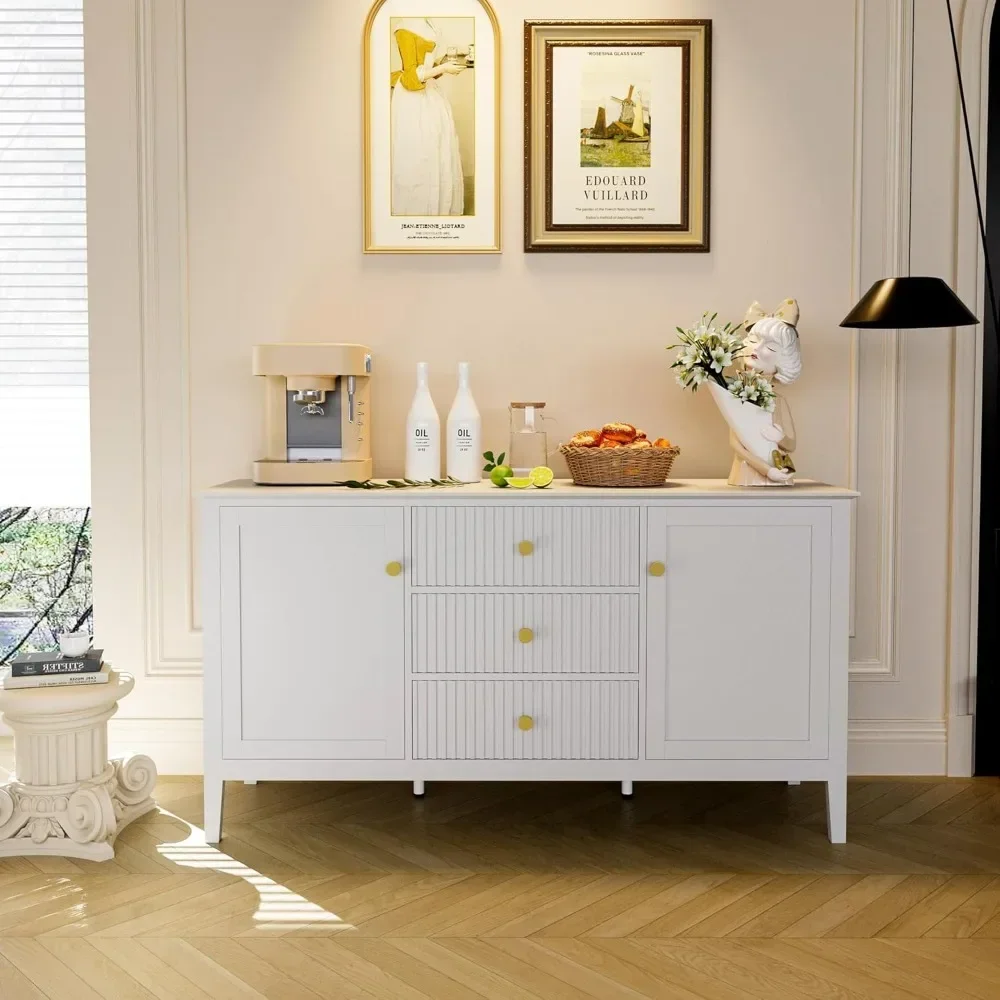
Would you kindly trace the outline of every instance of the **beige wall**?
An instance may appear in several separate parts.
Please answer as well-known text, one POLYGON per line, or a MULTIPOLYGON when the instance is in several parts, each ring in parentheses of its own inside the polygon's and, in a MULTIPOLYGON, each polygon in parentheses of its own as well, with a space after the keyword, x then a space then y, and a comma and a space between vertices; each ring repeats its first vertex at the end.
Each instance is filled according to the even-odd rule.
POLYGON ((592 0, 502 0, 504 254, 490 257, 364 256, 361 247, 361 31, 369 0, 88 0, 88 52, 103 53, 88 83, 93 330, 96 569, 100 626, 106 642, 144 674, 123 714, 123 729, 196 768, 200 699, 195 494, 211 482, 245 477, 261 446, 260 388, 248 372, 252 344, 290 339, 362 341, 376 351, 374 447, 378 475, 399 473, 415 362, 430 361, 434 396, 443 417, 452 399, 456 361, 470 360, 487 446, 504 449, 510 399, 546 399, 553 441, 608 419, 629 419, 682 445, 681 476, 723 476, 728 466, 725 428, 708 398, 681 393, 669 373, 671 331, 709 309, 736 320, 754 298, 768 304, 793 295, 801 304, 805 374, 788 392, 800 441, 797 461, 803 475, 859 487, 852 706, 855 768, 930 771, 944 768, 952 498, 945 478, 927 479, 951 449, 951 338, 856 336, 836 326, 860 290, 878 275, 901 270, 913 235, 913 263, 947 275, 955 256, 948 215, 928 210, 954 195, 953 153, 937 118, 951 112, 941 24, 913 1, 677 0, 666 13, 658 0, 632 0, 626 8, 592 0), (522 23, 525 18, 658 16, 713 18, 712 253, 703 255, 526 255, 521 252, 522 23), (929 68, 917 87, 910 165, 910 59, 917 57, 929 68), (602 306, 629 288, 632 312, 602 306))
MULTIPOLYGON (((611 419, 627 419, 681 444, 680 475, 720 475, 727 465, 725 428, 707 398, 691 398, 674 386, 666 351, 676 324, 686 325, 708 309, 737 320, 754 298, 769 304, 793 294, 802 304, 806 375, 789 393, 799 426, 804 474, 840 483, 846 479, 851 337, 835 327, 850 305, 851 281, 854 18, 851 3, 806 4, 793 0, 677 4, 671 14, 714 18, 713 252, 708 255, 524 255, 521 251, 522 21, 565 15, 565 3, 505 0, 497 9, 504 35, 504 255, 495 258, 367 257, 361 254, 360 63, 360 33, 369 0, 195 0, 187 12, 188 168, 193 422, 216 430, 197 442, 194 466, 198 484, 245 475, 260 443, 259 388, 248 373, 251 344, 282 339, 357 340, 376 351, 374 447, 378 474, 399 474, 404 454, 404 425, 418 360, 430 361, 432 393, 443 415, 451 404, 457 360, 470 360, 488 446, 504 449, 510 399, 545 399, 557 438, 611 419), (798 42, 779 58, 766 57, 778 27, 798 42), (624 287, 633 306, 626 312, 612 302, 624 287)), ((609 16, 607 0, 574 4, 575 17, 609 16)), ((661 2, 632 2, 629 16, 662 17, 661 2)))

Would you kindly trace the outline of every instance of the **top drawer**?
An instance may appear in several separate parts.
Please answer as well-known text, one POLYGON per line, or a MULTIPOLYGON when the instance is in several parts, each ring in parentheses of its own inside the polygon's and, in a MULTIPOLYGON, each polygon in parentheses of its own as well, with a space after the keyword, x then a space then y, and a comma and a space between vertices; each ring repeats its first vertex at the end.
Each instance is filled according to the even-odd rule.
POLYGON ((635 587, 639 585, 639 508, 618 506, 518 506, 416 506, 412 507, 410 585, 416 587, 635 587))

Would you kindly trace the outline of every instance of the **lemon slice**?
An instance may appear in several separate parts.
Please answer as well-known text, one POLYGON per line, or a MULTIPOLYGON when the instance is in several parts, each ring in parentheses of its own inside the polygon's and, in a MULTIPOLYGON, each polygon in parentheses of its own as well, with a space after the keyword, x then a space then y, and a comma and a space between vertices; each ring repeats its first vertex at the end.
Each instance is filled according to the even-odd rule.
POLYGON ((528 488, 532 485, 532 481, 530 477, 517 477, 511 476, 506 478, 506 481, 509 486, 518 489, 524 489, 528 488))
POLYGON ((529 480, 534 487, 541 488, 549 487, 554 479, 554 472, 549 468, 544 466, 540 466, 532 469, 529 474, 529 480))

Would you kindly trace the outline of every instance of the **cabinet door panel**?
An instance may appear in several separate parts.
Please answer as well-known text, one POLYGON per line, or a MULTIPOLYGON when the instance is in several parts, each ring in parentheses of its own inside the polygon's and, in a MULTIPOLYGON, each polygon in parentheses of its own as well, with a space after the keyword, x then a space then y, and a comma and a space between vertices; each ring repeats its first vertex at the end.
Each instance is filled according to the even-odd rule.
POLYGON ((223 740, 225 756, 316 759, 395 758, 403 757, 404 699, 404 579, 386 574, 386 563, 401 559, 403 551, 403 511, 399 508, 243 507, 222 510, 223 740))
POLYGON ((648 515, 648 557, 667 566, 663 577, 647 576, 647 756, 653 758, 822 758, 827 755, 829 688, 830 509, 826 508, 773 506, 651 509, 648 515))

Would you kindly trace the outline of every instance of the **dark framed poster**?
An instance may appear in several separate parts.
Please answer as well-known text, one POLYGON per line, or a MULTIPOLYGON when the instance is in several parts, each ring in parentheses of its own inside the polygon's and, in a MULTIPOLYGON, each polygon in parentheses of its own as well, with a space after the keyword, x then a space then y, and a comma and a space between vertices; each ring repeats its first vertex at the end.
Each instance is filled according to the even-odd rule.
POLYGON ((660 20, 652 21, 539 21, 525 22, 525 251, 707 252, 709 248, 710 194, 711 22, 706 20, 660 20))

